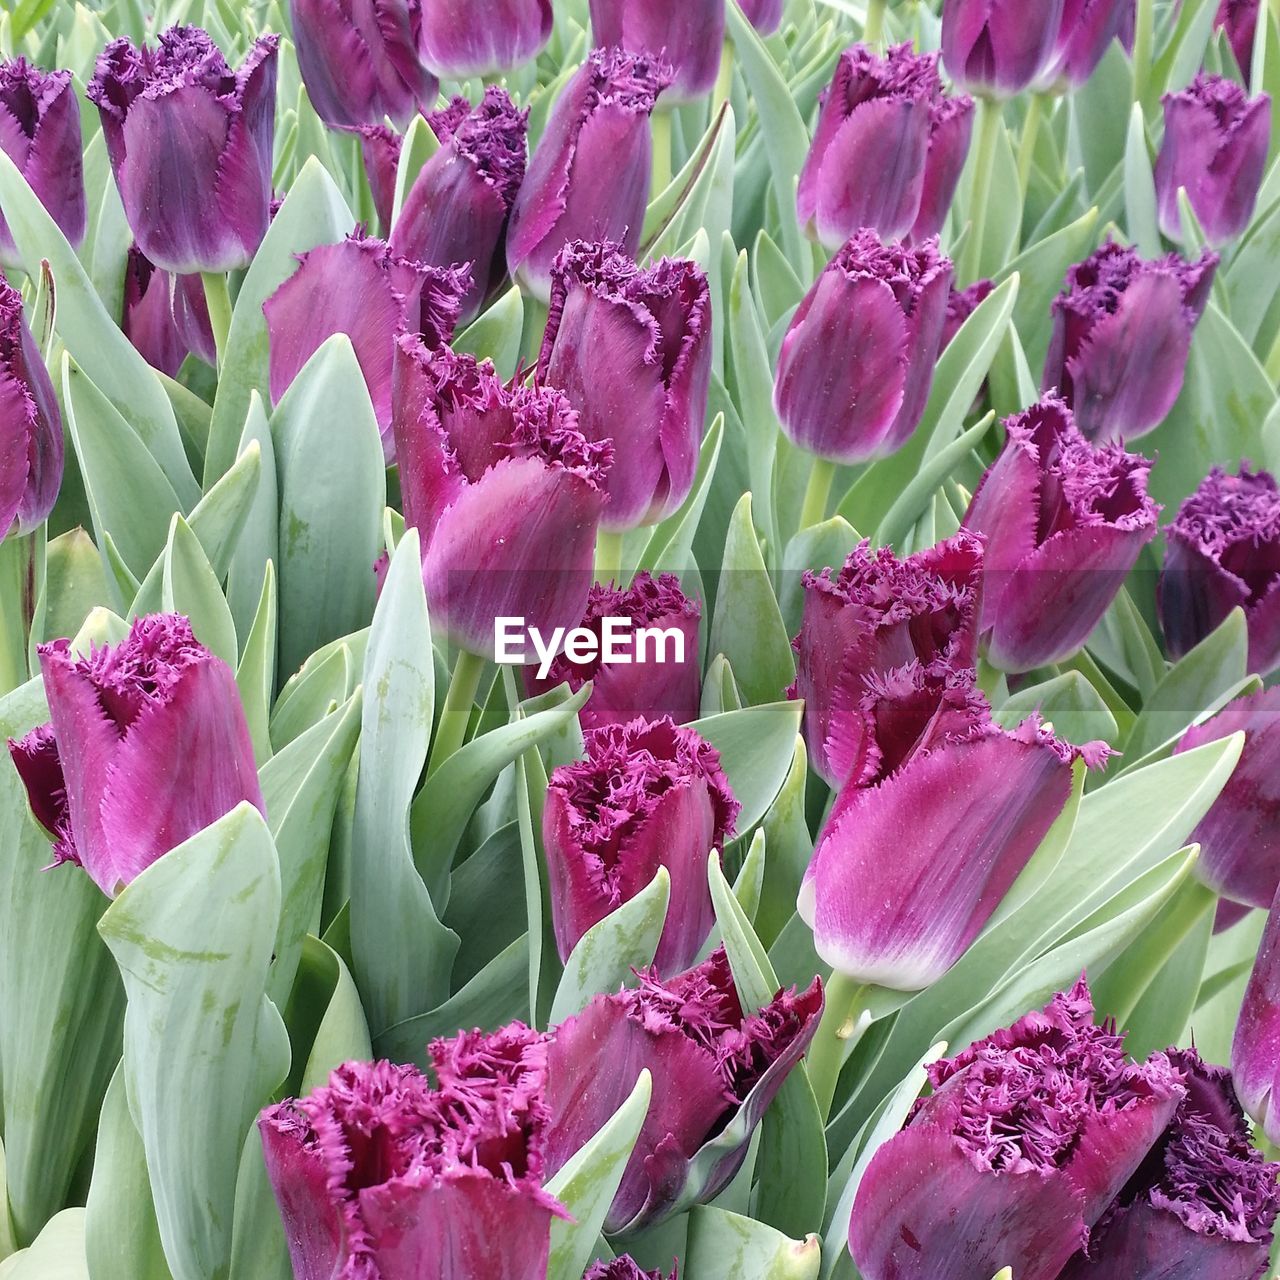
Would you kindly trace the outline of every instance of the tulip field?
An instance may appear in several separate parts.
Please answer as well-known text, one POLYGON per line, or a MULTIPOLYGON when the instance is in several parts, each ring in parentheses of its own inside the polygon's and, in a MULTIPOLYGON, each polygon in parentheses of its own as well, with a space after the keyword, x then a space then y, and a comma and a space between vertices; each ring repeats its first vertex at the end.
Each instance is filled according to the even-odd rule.
POLYGON ((0 1280, 1277 1280, 1280 1251, 1280 0, 0 0, 0 1280))

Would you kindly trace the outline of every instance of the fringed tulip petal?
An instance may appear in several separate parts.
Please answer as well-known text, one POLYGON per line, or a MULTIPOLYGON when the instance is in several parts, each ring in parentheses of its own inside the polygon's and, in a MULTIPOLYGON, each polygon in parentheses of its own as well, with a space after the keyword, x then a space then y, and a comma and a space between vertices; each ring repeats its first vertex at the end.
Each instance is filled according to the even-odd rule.
POLYGON ((616 46, 633 53, 660 57, 671 65, 674 74, 670 85, 663 90, 663 108, 696 101, 710 94, 718 74, 726 24, 724 0, 589 0, 594 43, 603 47, 616 46))

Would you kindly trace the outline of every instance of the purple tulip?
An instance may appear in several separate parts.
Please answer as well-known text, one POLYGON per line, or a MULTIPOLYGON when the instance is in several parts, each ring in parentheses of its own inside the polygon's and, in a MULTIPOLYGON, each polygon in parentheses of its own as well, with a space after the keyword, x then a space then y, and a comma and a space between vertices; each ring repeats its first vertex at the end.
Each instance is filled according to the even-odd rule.
POLYGON ((786 435, 795 443, 829 461, 849 464, 883 456, 899 449, 918 425, 929 394, 946 318, 953 263, 940 254, 936 238, 913 247, 885 243, 869 228, 855 233, 827 266, 799 306, 781 345, 775 388, 775 406, 786 435))
POLYGON ((661 1269, 644 1270, 628 1255, 623 1255, 612 1262, 597 1262, 590 1265, 584 1275, 583 1280, 678 1280, 678 1267, 673 1265, 670 1275, 665 1277, 661 1269))
POLYGON ((1244 462, 1237 477, 1215 467, 1183 505, 1168 530, 1165 561, 1158 588, 1159 614, 1168 652, 1176 661, 1216 629, 1236 606, 1244 609, 1248 632, 1248 668, 1264 676, 1280 668, 1280 497, 1274 477, 1266 471, 1253 472, 1244 462))
POLYGON ((328 337, 343 332, 351 338, 375 411, 388 464, 396 458, 391 430, 393 359, 397 334, 421 335, 429 348, 439 347, 451 339, 472 280, 467 266, 437 267, 401 256, 380 240, 356 235, 336 244, 322 245, 299 256, 299 266, 263 304, 270 344, 270 392, 273 403, 278 403, 300 371, 328 337))
POLYGON ((403 144, 403 137, 387 125, 362 125, 353 130, 360 138, 363 161, 375 210, 382 230, 387 234, 391 226, 398 167, 403 144))
POLYGON ((250 737, 231 668, 197 642, 187 619, 172 613, 135 619, 127 639, 77 658, 64 639, 38 647, 51 720, 9 747, 28 794, 33 813, 54 838, 54 865, 69 861, 81 866, 104 892, 112 896, 165 853, 245 802, 263 808, 250 737))
MULTIPOLYGON (((22 58, 0 63, 0 148, 13 162, 71 245, 78 249, 85 233, 87 213, 82 161, 82 143, 79 107, 69 71, 44 72, 22 58)), ((0 267, 17 268, 23 264, 2 214, 0 212, 0 267)))
POLYGON ((490 656, 495 652, 495 621, 500 617, 521 617, 544 636, 576 626, 584 612, 592 577, 593 556, 612 451, 609 442, 589 442, 577 428, 577 415, 559 392, 546 388, 504 387, 490 363, 443 348, 432 352, 421 339, 407 334, 396 341, 393 424, 405 518, 421 534, 424 580, 433 623, 465 651, 490 656))
POLYGON ((959 667, 942 658, 928 665, 913 661, 882 676, 867 678, 856 708, 857 755, 822 831, 801 888, 797 910, 813 931, 817 952, 835 971, 857 981, 903 991, 921 990, 940 978, 974 941, 1038 847, 1069 798, 1075 756, 1094 766, 1106 759, 1107 747, 1099 742, 1077 749, 1059 741, 1034 717, 1011 732, 996 726, 970 667, 959 667))
POLYGON ((176 276, 155 267, 136 245, 130 248, 126 264, 121 330, 147 362, 171 378, 176 377, 188 354, 194 354, 212 366, 216 361, 215 343, 200 276, 176 276))
POLYGON ((141 250, 158 267, 177 274, 216 273, 248 265, 266 232, 270 214, 278 36, 263 36, 253 44, 239 71, 233 73, 206 31, 175 25, 160 35, 158 46, 135 47, 126 37, 110 42, 100 57, 86 94, 98 107, 108 154, 130 227, 141 250))
POLYGON ((48 517, 56 501, 62 481, 64 449, 61 415, 49 374, 25 320, 21 295, 0 275, 0 543, 12 531, 22 536, 34 530, 48 517))
POLYGON ((1136 0, 1065 0, 1060 25, 1047 71, 1042 82, 1051 87, 1069 90, 1079 89, 1091 78, 1114 39, 1122 36, 1134 19, 1136 0))
POLYGON ((1142 260, 1134 249, 1109 242, 1067 273, 1066 288, 1053 302, 1053 327, 1042 383, 1043 391, 1058 390, 1072 409, 1082 432, 1091 440, 1125 440, 1143 436, 1160 424, 1172 408, 1181 390, 1192 334, 1206 305, 1219 258, 1207 249, 1193 264, 1174 254, 1152 261, 1142 260))
POLYGON ((739 0, 740 7, 746 17, 761 35, 768 36, 776 32, 781 24, 785 0, 739 0))
POLYGON ((833 788, 840 788, 864 762, 869 729, 859 705, 868 685, 888 677, 893 671, 917 661, 927 666, 941 657, 957 668, 974 664, 984 557, 981 540, 963 531, 951 539, 900 561, 888 547, 873 552, 866 540, 853 550, 841 571, 805 574, 803 627, 793 643, 797 656, 797 681, 788 692, 805 702, 804 731, 811 768, 833 788))
POLYGON ((1183 91, 1163 97, 1165 132, 1155 169, 1161 231, 1170 239, 1180 239, 1183 233, 1178 191, 1183 188, 1208 241, 1218 247, 1232 241, 1246 229, 1253 215, 1267 159, 1271 128, 1269 95, 1261 94, 1250 100, 1242 88, 1226 78, 1201 74, 1183 91))
POLYGON ((1187 1095, 1149 1158, 1091 1231, 1088 1246, 1062 1271, 1060 1280, 1243 1280, 1261 1280, 1267 1269, 1273 1224, 1280 1206, 1276 1179, 1280 1165, 1270 1164, 1251 1143, 1245 1118, 1233 1094, 1230 1072, 1204 1063, 1194 1050, 1170 1050, 1166 1056, 1181 1074, 1187 1095))
POLYGON ((881 57, 862 44, 842 53, 829 87, 822 94, 818 124, 797 190, 797 214, 808 233, 834 251, 861 228, 873 228, 885 240, 911 235, 917 240, 940 232, 966 159, 972 126, 973 100, 945 96, 935 55, 917 55, 906 42, 881 57))
POLYGON ((963 523, 964 527, 987 538, 981 629, 990 662, 1004 671, 1021 672, 1067 658, 1079 650, 1114 599, 1142 549, 1156 534, 1160 508, 1146 493, 1151 462, 1114 444, 1091 445, 1076 427, 1070 409, 1051 395, 1006 422, 1006 446, 980 481, 963 523))
POLYGON ((615 463, 608 480, 608 501, 602 527, 615 532, 655 524, 676 512, 689 494, 695 478, 707 408, 711 366, 711 300, 706 274, 693 261, 668 258, 642 269, 613 242, 575 243, 564 249, 553 267, 550 309, 538 366, 539 378, 562 390, 580 414, 581 430, 591 440, 614 439, 615 463))
POLYGON ((1061 26, 1065 0, 943 0, 941 41, 944 63, 952 80, 969 92, 987 97, 1007 98, 1016 96, 1041 79, 1050 64, 1061 26))
POLYGON ((309 1096, 270 1107, 258 1118, 266 1164, 284 1224, 296 1280, 545 1280, 552 1219, 569 1217, 561 1205, 542 1188, 547 1144, 547 1040, 517 1022, 494 1033, 466 1032, 429 1046, 436 1087, 415 1067, 382 1062, 345 1064, 309 1096))
POLYGON ((1253 49, 1262 0, 1221 0, 1215 20, 1215 28, 1225 32, 1238 65, 1243 73, 1246 83, 1250 82, 1253 49))
POLYGON ((968 319, 983 301, 987 299, 994 290, 994 282, 988 279, 982 279, 963 289, 952 287, 949 293, 941 347, 943 351, 955 337, 968 319))
POLYGON ((609 1119, 630 1094, 640 1070, 649 1069, 654 1081, 653 1100, 604 1226, 610 1235, 640 1230, 720 1193, 743 1164, 756 1125, 813 1036, 824 1002, 819 978, 803 994, 781 990, 765 1008, 747 1013, 740 1004, 724 948, 717 948, 704 963, 664 983, 652 972, 640 972, 638 988, 595 997, 582 1013, 555 1028, 548 1060, 549 1142, 548 1169, 555 1172, 609 1119), (735 1141, 724 1142, 730 1124, 735 1141))
POLYGON ((663 88, 663 108, 694 102, 710 93, 718 77, 726 23, 726 0, 589 0, 594 42, 599 47, 618 47, 636 54, 645 54, 669 62, 674 72, 670 85, 663 88))
POLYGON ((420 8, 420 45, 424 62, 443 78, 459 80, 510 72, 536 56, 551 36, 554 15, 551 0, 427 0, 420 8))
POLYGON ((1247 985, 1234 1036, 1231 1059, 1237 1094, 1242 1105, 1272 1144, 1280 1142, 1280 1110, 1275 1104, 1277 1089, 1280 1084, 1280 910, 1272 902, 1252 971, 1247 985))
POLYGON ((677 576, 665 573, 656 578, 642 570, 625 590, 606 584, 592 584, 581 626, 599 638, 596 654, 580 662, 563 652, 554 659, 546 679, 538 679, 535 667, 525 667, 525 684, 531 695, 545 693, 565 682, 575 692, 590 680, 593 691, 579 715, 583 730, 624 723, 639 717, 654 719, 667 716, 680 725, 698 718, 701 694, 701 667, 699 649, 700 604, 684 595, 677 576), (654 641, 637 637, 642 628, 666 634, 661 647, 654 641), (623 629, 610 618, 628 623, 626 635, 614 635, 623 629), (677 660, 677 635, 683 645, 683 660, 677 660), (611 643, 617 656, 610 658, 605 649, 611 643))
POLYGON ((616 240, 632 257, 638 252, 651 181, 652 143, 649 119, 659 93, 671 82, 671 70, 661 60, 616 49, 595 49, 558 97, 512 209, 506 253, 511 274, 528 291, 545 302, 550 296, 552 267, 560 251, 575 240, 616 240))
POLYGON ((421 170, 406 198, 389 240, 392 253, 410 260, 439 267, 462 262, 472 263, 473 284, 465 300, 459 322, 468 323, 506 278, 506 231, 510 211, 524 177, 526 162, 527 111, 518 111, 505 90, 494 85, 486 89, 481 105, 473 110, 465 98, 455 98, 449 108, 428 118, 442 146, 421 170))
POLYGON ((1018 1280, 1054 1280, 1158 1141, 1187 1093, 1178 1070, 1160 1053, 1141 1066, 1127 1062, 1113 1024, 1094 1025, 1090 991, 1082 979, 1069 994, 1058 994, 1047 1007, 928 1069, 933 1093, 916 1107, 904 1128, 875 1152, 858 1189, 850 1225, 850 1251, 864 1280, 987 1280, 1007 1265, 1018 1280))
POLYGON ((645 889, 662 866, 671 876, 670 906, 653 964, 663 975, 682 971, 695 961, 716 922, 707 879, 707 857, 733 837, 740 807, 720 766, 719 753, 693 730, 664 719, 608 725, 585 733, 586 760, 558 767, 551 775, 542 829, 559 956, 565 961, 588 930, 645 889))

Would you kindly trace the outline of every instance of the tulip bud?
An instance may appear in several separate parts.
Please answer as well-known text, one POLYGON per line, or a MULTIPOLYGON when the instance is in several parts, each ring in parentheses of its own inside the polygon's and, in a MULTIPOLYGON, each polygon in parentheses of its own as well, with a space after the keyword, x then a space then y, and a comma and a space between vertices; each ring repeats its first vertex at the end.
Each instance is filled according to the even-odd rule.
POLYGON ((624 1255, 611 1262, 597 1262, 589 1266, 582 1280, 677 1280, 678 1268, 674 1266, 669 1276, 664 1277, 661 1269, 644 1270, 628 1255, 624 1255))
POLYGON ((233 674, 227 665, 198 643, 185 616, 164 613, 135 620, 126 640, 77 658, 64 639, 38 647, 51 721, 10 746, 11 756, 26 787, 33 813, 54 838, 54 864, 71 861, 82 867, 105 893, 113 895, 161 856, 246 801, 263 808, 250 737, 233 674))
POLYGON ((1280 1082, 1280 1055, 1276 1052, 1280 1039, 1280 910, 1273 901, 1246 989, 1233 1040, 1231 1063, 1237 1094, 1242 1105, 1272 1145, 1280 1141, 1280 1110, 1275 1105, 1277 1086, 1280 1082))
POLYGON ((1155 537, 1160 508, 1146 493, 1151 462, 1114 444, 1093 445, 1077 430, 1071 412, 1062 401, 1050 396, 1005 422, 1006 446, 981 480, 963 522, 965 528, 986 537, 985 586, 980 625, 990 663, 1005 671, 1020 672, 1065 659, 1079 650, 1116 596, 1143 547, 1155 537))
POLYGON ((797 190, 797 214, 809 234, 834 251, 861 228, 872 228, 886 241, 912 234, 916 240, 939 233, 952 199, 967 153, 972 125, 973 100, 945 96, 935 55, 918 55, 904 42, 882 58, 861 44, 842 53, 830 86, 822 93, 818 124, 797 190))
POLYGON ((638 717, 653 719, 667 717, 684 724, 698 717, 701 697, 701 668, 699 648, 700 604, 684 595, 675 574, 650 575, 642 570, 625 590, 609 585, 593 583, 580 627, 598 636, 597 652, 585 661, 577 661, 562 652, 552 662, 546 679, 538 679, 535 666, 525 667, 525 683, 530 695, 542 694, 566 682, 574 693, 590 680, 593 691, 578 717, 584 730, 624 723, 638 717), (630 626, 622 637, 614 637, 624 619, 630 626), (660 636, 638 637, 642 629, 660 636))
POLYGON ((98 107, 108 155, 130 227, 141 250, 159 268, 180 274, 221 272, 248 265, 267 229, 270 213, 278 35, 261 36, 252 46, 239 71, 233 73, 208 34, 199 28, 175 26, 160 34, 158 45, 137 47, 124 37, 110 42, 100 57, 86 94, 98 107))
POLYGON ((469 0, 463 4, 427 1, 420 10, 422 60, 442 78, 458 80, 490 76, 510 72, 536 56, 551 36, 554 18, 551 0, 469 0))
POLYGON ((1221 0, 1215 19, 1215 29, 1224 31, 1237 63, 1245 78, 1245 82, 1249 84, 1252 68, 1252 58, 1258 20, 1261 8, 1261 0, 1221 0))
POLYGON ((309 1096, 267 1108, 258 1119, 266 1166, 282 1216, 296 1280, 331 1280, 336 1276, 374 1280, 545 1280, 552 1220, 569 1214, 543 1187, 547 1130, 546 1038, 516 1022, 489 1035, 474 1030, 429 1046, 436 1087, 415 1067, 386 1062, 345 1064, 309 1096))
POLYGON ((1089 989, 1082 978, 1069 994, 1057 994, 1048 1006, 928 1069, 933 1092, 915 1108, 903 1129, 875 1152, 859 1185, 850 1224, 850 1251, 864 1280, 987 1280, 1007 1266, 1018 1280, 1055 1280, 1070 1257, 1088 1241, 1090 1229, 1152 1151, 1187 1093, 1179 1072, 1162 1053, 1139 1065, 1127 1062, 1113 1022, 1095 1026, 1089 989))
POLYGON ((1055 43, 1061 28, 1064 0, 943 0, 941 41, 944 63, 952 80, 970 93, 1001 99, 1013 97, 1023 92, 1043 76, 1053 56, 1055 43))
POLYGON ((539 378, 562 390, 580 414, 580 428, 587 439, 613 438, 615 463, 608 479, 608 501, 602 527, 614 532, 657 523, 677 511, 693 488, 706 414, 711 367, 711 300, 706 274, 691 260, 665 259, 643 270, 613 243, 575 243, 565 249, 554 263, 550 310, 538 366, 539 378))
POLYGON ((865 761, 867 728, 858 705, 868 685, 915 661, 927 666, 941 657, 957 668, 972 665, 975 659, 983 557, 981 540, 963 531, 951 539, 900 561, 888 547, 873 552, 865 539, 850 555, 840 572, 805 573, 803 624, 793 646, 798 656, 796 682, 787 693, 805 702, 804 730, 810 765, 832 788, 840 788, 865 761))
POLYGON ((497 618, 519 618, 549 637, 557 627, 572 628, 583 615, 592 578, 594 550, 612 451, 609 442, 588 442, 577 428, 577 416, 561 394, 549 388, 504 387, 490 363, 443 348, 433 352, 418 338, 407 334, 396 341, 393 426, 406 522, 421 532, 425 588, 433 622, 464 650, 493 657, 497 618))
POLYGON ((805 992, 779 991, 765 1008, 747 1013, 740 1004, 724 948, 717 948, 703 964, 665 982, 651 971, 639 973, 639 988, 595 997, 583 1012, 554 1028, 548 1057, 549 1171, 558 1170, 609 1119, 630 1094, 639 1071, 648 1068, 654 1080, 653 1101, 603 1226, 609 1235, 639 1231, 719 1194, 741 1167, 759 1120, 812 1039, 824 1002, 819 978, 805 992), (726 1152, 723 1135, 731 1123, 740 1139, 726 1152), (706 1149, 717 1138, 720 1152, 706 1149))
POLYGON ((782 342, 775 387, 775 407, 785 432, 793 442, 825 459, 849 465, 897 451, 918 425, 928 398, 945 322, 953 264, 939 252, 936 238, 910 248, 897 244, 885 246, 873 230, 857 231, 824 270, 801 303, 782 342))
POLYGON ((188 354, 193 353, 210 365, 216 363, 216 348, 200 276, 176 276, 156 268, 135 245, 130 248, 126 263, 121 329, 138 351, 153 367, 175 378, 188 354))
POLYGON ((523 289, 546 302, 550 296, 552 265, 563 247, 578 239, 618 241, 632 257, 638 252, 651 181, 652 144, 649 120, 659 93, 671 82, 671 70, 659 59, 615 49, 595 49, 559 96, 512 209, 507 246, 508 267, 523 289))
POLYGON ((270 394, 277 404, 306 363, 329 337, 340 332, 349 335, 372 401, 388 463, 396 458, 391 430, 394 341, 398 333, 420 334, 429 348, 439 347, 452 338, 464 298, 472 285, 468 266, 436 267, 401 256, 380 240, 353 235, 338 243, 319 246, 299 256, 299 266, 263 304, 270 345, 270 394))
POLYGON ((464 301, 460 323, 469 322, 506 278, 506 233, 509 214, 525 174, 528 112, 517 110, 505 90, 494 85, 486 89, 481 105, 473 110, 465 98, 455 98, 447 110, 432 114, 428 119, 442 146, 420 171, 407 195, 389 241, 393 254, 439 268, 462 262, 471 263, 474 282, 464 301))
POLYGON ((1100 63, 1113 39, 1122 37, 1133 20, 1136 0, 1065 0, 1061 21, 1047 70, 1041 82, 1052 89, 1077 90, 1088 81, 1100 63))
POLYGON ((953 286, 949 292, 946 315, 941 346, 944 351, 979 305, 989 297, 994 288, 994 282, 988 279, 978 281, 964 289, 958 289, 953 286))
POLYGON ((1261 94, 1250 100, 1242 88, 1226 78, 1201 74, 1183 91, 1163 97, 1165 132, 1155 169, 1161 231, 1174 241, 1184 236, 1178 196, 1179 188, 1185 189, 1193 211, 1209 242, 1220 247, 1243 233, 1253 215, 1267 159, 1271 128, 1269 95, 1261 94))
MULTIPOLYGON (((82 142, 79 106, 69 71, 44 72, 21 57, 0 64, 0 149, 11 159, 70 244, 78 249, 85 233, 87 213, 82 161, 82 142)), ((0 267, 17 268, 23 265, 3 216, 0 211, 0 267)))
POLYGON ((578 941, 592 927, 646 888, 662 865, 671 875, 670 905, 654 962, 659 973, 669 974, 688 968, 696 959, 716 920, 707 879, 707 857, 733 837, 740 807, 720 766, 719 753, 695 732, 664 718, 651 722, 641 719, 587 731, 585 760, 558 767, 551 776, 544 813, 543 834, 557 944, 562 960, 567 960, 578 941))
POLYGON ((1215 467, 1192 495, 1184 501, 1174 522, 1166 529, 1166 556, 1158 587, 1159 616, 1169 655, 1177 661, 1216 629, 1234 608, 1242 606, 1248 626, 1248 669, 1266 677, 1280 666, 1280 528, 1280 492, 1271 473, 1253 470, 1243 462, 1237 477, 1215 467))
POLYGON ((726 0, 589 0, 594 43, 601 47, 615 47, 661 59, 670 64, 674 72, 670 84, 663 89, 664 109, 696 101, 710 93, 718 77, 726 23, 726 0))
POLYGON ((21 294, 0 276, 0 543, 11 531, 21 535, 33 531, 48 517, 56 501, 63 475, 64 449, 61 415, 49 374, 25 320, 21 294))
POLYGON ((781 24, 785 0, 739 0, 740 7, 747 18, 761 35, 768 36, 776 32, 781 24))
POLYGON ((1053 327, 1041 389, 1060 393, 1074 412, 1081 431, 1091 440, 1126 440, 1143 436, 1160 424, 1171 410, 1181 390, 1192 334, 1206 305, 1218 261, 1217 255, 1207 250, 1192 264, 1173 254, 1153 261, 1142 260, 1134 249, 1109 242, 1067 273, 1065 289, 1053 302, 1053 327))

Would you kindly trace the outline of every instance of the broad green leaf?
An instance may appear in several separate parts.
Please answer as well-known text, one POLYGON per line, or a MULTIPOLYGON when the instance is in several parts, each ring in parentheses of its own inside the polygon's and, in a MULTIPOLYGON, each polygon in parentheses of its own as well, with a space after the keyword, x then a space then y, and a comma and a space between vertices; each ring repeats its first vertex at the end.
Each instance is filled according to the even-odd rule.
POLYGON ((405 132, 399 158, 394 189, 391 223, 393 228, 398 219, 405 199, 422 168, 439 149, 439 140, 424 116, 419 115, 414 118, 405 132))
POLYGON ((191 527, 176 513, 172 519, 168 541, 163 557, 161 600, 164 612, 184 614, 190 618, 197 640, 234 669, 238 663, 238 648, 234 623, 214 571, 191 527))
POLYGON ((520 352, 524 319, 523 301, 519 289, 512 287, 482 313, 475 321, 456 337, 451 346, 458 351, 475 355, 479 358, 492 360, 500 376, 506 379, 514 375, 520 352))
POLYGON ((357 671, 356 657, 345 642, 316 652, 285 687, 276 703, 270 722, 270 735, 273 749, 278 752, 309 728, 318 723, 348 697, 357 671))
POLYGON ((1019 690, 996 708, 995 718, 1004 728, 1012 729, 1037 711, 1052 726, 1056 735, 1063 740, 1078 745, 1097 739, 1116 745, 1119 734, 1115 719, 1099 694, 1082 674, 1076 671, 1068 671, 1043 683, 1019 690))
POLYGON ((698 1280, 817 1280, 820 1262, 820 1246, 816 1234, 801 1241, 793 1240, 761 1222, 708 1206, 698 1206, 690 1214, 688 1250, 685 1259, 685 1272, 698 1280))
POLYGON ((1145 258, 1156 258, 1163 251, 1157 213, 1155 183, 1147 143, 1142 107, 1135 102, 1130 119, 1124 161, 1124 175, 1127 224, 1130 239, 1145 258))
MULTIPOLYGON (((255 390, 251 395, 239 446, 242 457, 256 446, 261 458, 260 478, 234 547, 234 554, 227 568, 227 599, 242 642, 257 615, 267 564, 278 562, 280 517, 276 454, 268 418, 261 398, 255 390)), ((210 493, 210 498, 221 485, 222 481, 210 493)))
POLYGON ((805 814, 805 795, 808 772, 807 754, 803 737, 797 736, 791 765, 783 785, 765 816, 762 828, 767 840, 767 851, 760 907, 755 922, 756 930, 765 946, 771 946, 794 915, 799 888, 812 856, 813 844, 805 814))
POLYGON ((236 671, 236 679, 252 740, 257 764, 260 770, 273 755, 270 733, 270 709, 274 694, 277 627, 276 596, 274 564, 267 560, 258 609, 244 642, 242 655, 236 671))
POLYGON ((778 593, 779 604, 787 633, 794 635, 799 632, 803 618, 804 600, 803 578, 807 570, 819 571, 825 568, 840 569, 858 543, 859 535, 841 515, 835 515, 825 522, 800 530, 789 540, 783 556, 778 593))
POLYGON ((46 550, 44 586, 32 624, 32 636, 35 643, 75 634, 95 607, 107 605, 110 597, 102 559, 89 536, 83 529, 77 528, 50 540, 46 550))
POLYGON ((784 701, 732 711, 696 721, 691 727, 719 750, 722 767, 742 808, 737 825, 738 834, 743 835, 765 816, 789 772, 803 709, 802 701, 784 701))
POLYGON ((97 1280, 90 1275, 85 1257, 85 1210, 78 1208, 63 1209, 48 1221, 33 1245, 0 1263, 0 1280, 97 1280))

